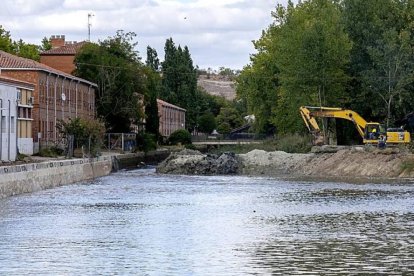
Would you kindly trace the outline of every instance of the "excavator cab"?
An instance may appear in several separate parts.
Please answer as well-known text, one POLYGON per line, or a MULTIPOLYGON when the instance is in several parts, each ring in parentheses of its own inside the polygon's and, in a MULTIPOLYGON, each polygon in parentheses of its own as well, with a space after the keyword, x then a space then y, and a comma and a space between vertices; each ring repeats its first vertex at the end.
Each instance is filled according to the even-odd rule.
POLYGON ((364 134, 364 143, 378 143, 378 141, 381 135, 386 135, 386 131, 385 126, 378 123, 367 123, 365 127, 364 134))

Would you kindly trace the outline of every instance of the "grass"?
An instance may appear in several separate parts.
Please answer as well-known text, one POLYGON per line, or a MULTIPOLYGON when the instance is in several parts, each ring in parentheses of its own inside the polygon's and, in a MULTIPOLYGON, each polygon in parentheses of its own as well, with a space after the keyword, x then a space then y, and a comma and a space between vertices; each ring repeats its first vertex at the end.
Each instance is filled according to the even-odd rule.
POLYGON ((403 161, 401 165, 401 172, 412 172, 414 169, 414 160, 405 160, 407 161, 403 161))

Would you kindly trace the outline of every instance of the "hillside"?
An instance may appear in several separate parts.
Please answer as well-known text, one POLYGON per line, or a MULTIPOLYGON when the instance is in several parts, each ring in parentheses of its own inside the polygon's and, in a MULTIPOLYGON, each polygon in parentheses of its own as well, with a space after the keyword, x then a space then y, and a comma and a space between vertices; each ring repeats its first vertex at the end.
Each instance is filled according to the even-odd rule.
POLYGON ((202 87, 208 94, 223 97, 228 100, 234 100, 236 96, 235 88, 234 86, 234 82, 222 77, 214 75, 212 75, 208 79, 206 75, 200 75, 197 82, 198 86, 202 87))

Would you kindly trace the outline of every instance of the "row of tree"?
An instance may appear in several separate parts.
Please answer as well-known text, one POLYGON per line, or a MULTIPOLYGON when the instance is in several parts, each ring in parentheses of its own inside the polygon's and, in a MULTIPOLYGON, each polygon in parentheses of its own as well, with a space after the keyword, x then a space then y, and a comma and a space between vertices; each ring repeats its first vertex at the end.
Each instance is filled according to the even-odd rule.
MULTIPOLYGON (((154 48, 147 47, 147 58, 145 64, 136 49, 136 34, 131 32, 118 31, 114 36, 98 42, 85 44, 75 58, 76 69, 73 73, 78 76, 98 84, 98 90, 95 96, 96 101, 95 105, 98 117, 105 125, 106 131, 111 132, 129 132, 132 124, 142 127, 145 123, 145 131, 158 136, 159 122, 157 103, 157 98, 186 109, 186 130, 209 133, 216 129, 223 133, 227 133, 243 124, 242 118, 243 112, 239 105, 231 103, 222 98, 210 95, 197 86, 197 80, 200 70, 194 66, 188 47, 176 46, 172 38, 166 39, 164 61, 160 62, 157 52, 154 48)), ((22 57, 38 60, 41 51, 50 49, 50 41, 44 38, 41 46, 25 43, 21 40, 16 42, 12 40, 9 32, 0 27, 0 49, 22 57)), ((220 72, 225 74, 233 71, 229 69, 222 68, 220 72)))
POLYGON ((42 41, 42 45, 41 46, 24 42, 22 39, 15 41, 11 38, 10 32, 5 30, 1 24, 0 26, 0 50, 22 57, 27 58, 38 61, 40 60, 40 52, 45 51, 51 49, 51 45, 49 40, 45 37, 42 41))
POLYGON ((275 21, 263 33, 260 39, 253 43, 257 52, 251 56, 251 63, 244 68, 237 80, 237 93, 239 98, 244 101, 250 113, 255 114, 257 120, 256 127, 257 132, 267 132, 275 126, 280 133, 291 133, 302 131, 304 126, 298 111, 299 106, 304 105, 343 107, 353 109, 367 119, 380 121, 390 124, 395 120, 402 117, 414 108, 413 94, 414 90, 414 2, 407 0, 310 0, 300 1, 296 6, 290 1, 286 7, 278 5, 272 15, 275 21))
POLYGON ((221 116, 217 122, 215 118, 222 112, 227 112, 232 104, 222 99, 208 94, 197 86, 197 69, 193 63, 188 47, 176 46, 172 38, 166 39, 164 61, 160 62, 157 52, 154 48, 147 47, 147 58, 144 64, 136 50, 135 33, 118 31, 116 35, 98 43, 90 43, 84 46, 75 58, 76 68, 74 73, 78 76, 94 82, 98 84, 98 93, 96 97, 96 105, 98 116, 104 120, 107 130, 111 132, 129 132, 131 123, 139 125, 145 121, 145 131, 158 135, 159 123, 157 104, 157 98, 186 109, 186 130, 193 131, 210 132, 217 127, 217 123, 226 131, 231 120, 228 116, 221 116))

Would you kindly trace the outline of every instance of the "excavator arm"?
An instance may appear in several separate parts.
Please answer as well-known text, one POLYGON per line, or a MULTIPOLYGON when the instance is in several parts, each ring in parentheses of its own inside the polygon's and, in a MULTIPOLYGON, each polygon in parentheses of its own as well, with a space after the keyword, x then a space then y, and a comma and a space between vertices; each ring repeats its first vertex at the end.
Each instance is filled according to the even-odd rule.
POLYGON ((317 122, 315 118, 319 117, 320 118, 339 118, 348 120, 353 122, 356 127, 358 132, 362 138, 364 138, 365 132, 365 128, 367 124, 366 120, 362 118, 359 114, 351 110, 344 109, 338 108, 322 107, 318 107, 302 106, 300 109, 300 113, 307 127, 311 133, 316 134, 320 134, 320 129, 317 122))
POLYGON ((300 113, 309 131, 314 135, 316 142, 323 140, 323 136, 315 118, 338 118, 348 120, 353 122, 364 143, 369 144, 374 144, 378 143, 380 135, 385 135, 387 143, 392 144, 407 144, 411 142, 410 133, 401 129, 390 129, 386 131, 382 131, 379 123, 373 122, 368 122, 357 113, 351 110, 339 108, 303 106, 300 109, 300 113))

